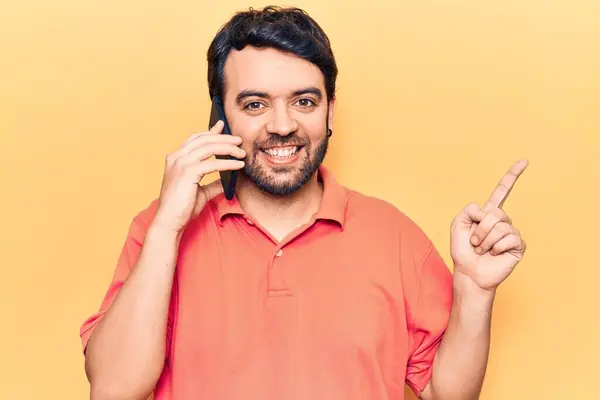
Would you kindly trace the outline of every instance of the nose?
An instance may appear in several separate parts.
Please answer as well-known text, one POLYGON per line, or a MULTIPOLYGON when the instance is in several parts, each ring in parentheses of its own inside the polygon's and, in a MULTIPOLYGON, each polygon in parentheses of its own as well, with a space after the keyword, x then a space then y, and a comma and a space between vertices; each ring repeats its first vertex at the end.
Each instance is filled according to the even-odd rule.
POLYGON ((274 107, 272 115, 272 119, 267 124, 266 128, 269 133, 277 134, 282 136, 286 136, 296 131, 298 127, 298 122, 290 115, 290 111, 285 103, 274 107))

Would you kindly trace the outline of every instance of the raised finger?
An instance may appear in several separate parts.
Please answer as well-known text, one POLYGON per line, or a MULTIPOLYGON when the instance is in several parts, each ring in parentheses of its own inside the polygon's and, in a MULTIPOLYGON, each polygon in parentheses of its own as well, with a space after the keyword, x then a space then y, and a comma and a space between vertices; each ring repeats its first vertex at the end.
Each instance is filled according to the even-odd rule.
POLYGON ((493 208, 501 208, 503 205, 519 177, 524 171, 528 164, 527 160, 521 160, 514 164, 500 181, 492 193, 484 208, 484 209, 493 208))

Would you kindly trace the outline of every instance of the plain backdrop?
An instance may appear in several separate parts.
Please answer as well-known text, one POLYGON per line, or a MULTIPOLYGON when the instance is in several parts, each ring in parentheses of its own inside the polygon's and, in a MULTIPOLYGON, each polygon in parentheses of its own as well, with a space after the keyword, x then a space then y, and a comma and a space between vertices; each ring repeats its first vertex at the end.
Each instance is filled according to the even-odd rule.
MULTIPOLYGON (((468 201, 483 202, 512 162, 525 157, 531 162, 504 207, 529 244, 525 259, 500 289, 494 309, 491 354, 482 400, 590 398, 597 388, 600 356, 599 269, 600 139, 600 4, 596 1, 396 1, 375 0, 364 2, 310 0, 294 2, 314 16, 330 36, 339 65, 338 104, 331 149, 326 162, 342 184, 389 201, 413 218, 430 236, 449 264, 449 222, 468 201)), ((79 336, 80 323, 99 308, 132 217, 158 195, 164 157, 192 133, 206 129, 209 108, 206 79, 206 50, 218 28, 238 10, 267 5, 237 0, 201 1, 75 0, 23 0, 4 3, 0 12, 0 268, 0 399, 89 399, 79 336)))

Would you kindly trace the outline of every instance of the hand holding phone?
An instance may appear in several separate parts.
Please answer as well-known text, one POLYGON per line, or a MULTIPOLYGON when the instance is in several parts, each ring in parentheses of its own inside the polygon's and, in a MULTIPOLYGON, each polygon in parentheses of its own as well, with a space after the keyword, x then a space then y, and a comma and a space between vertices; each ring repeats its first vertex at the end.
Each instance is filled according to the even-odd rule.
POLYGON ((239 147, 242 141, 241 137, 221 134, 225 124, 222 122, 214 124, 208 132, 203 132, 192 135, 176 150, 167 156, 157 211, 152 224, 161 230, 171 232, 179 235, 191 219, 199 214, 209 200, 222 192, 220 181, 215 181, 207 185, 199 185, 205 175, 218 171, 236 171, 244 167, 243 159, 247 154, 239 147))
MULTIPOLYGON (((224 126, 221 134, 232 135, 225 114, 222 102, 219 96, 215 95, 212 99, 212 104, 209 123, 209 130, 220 120, 224 122, 224 126)), ((238 170, 221 170, 220 175, 221 181, 226 198, 230 200, 234 197, 238 174, 238 170)), ((216 158, 226 160, 239 160, 232 155, 215 155, 216 158)))

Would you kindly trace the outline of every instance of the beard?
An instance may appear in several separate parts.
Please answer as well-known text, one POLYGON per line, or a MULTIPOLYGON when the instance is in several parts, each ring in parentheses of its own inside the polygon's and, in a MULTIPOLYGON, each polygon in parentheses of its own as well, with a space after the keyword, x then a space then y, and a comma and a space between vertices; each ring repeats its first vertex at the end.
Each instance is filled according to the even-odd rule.
POLYGON ((301 140, 294 134, 285 137, 273 134, 267 142, 270 144, 289 145, 300 145, 302 146, 298 151, 303 153, 294 166, 268 167, 262 164, 259 160, 259 155, 262 150, 256 142, 253 147, 252 160, 247 160, 242 173, 260 189, 269 194, 276 196, 287 196, 292 194, 304 186, 310 179, 324 161, 328 148, 329 140, 328 136, 316 144, 314 151, 310 142, 301 140))

